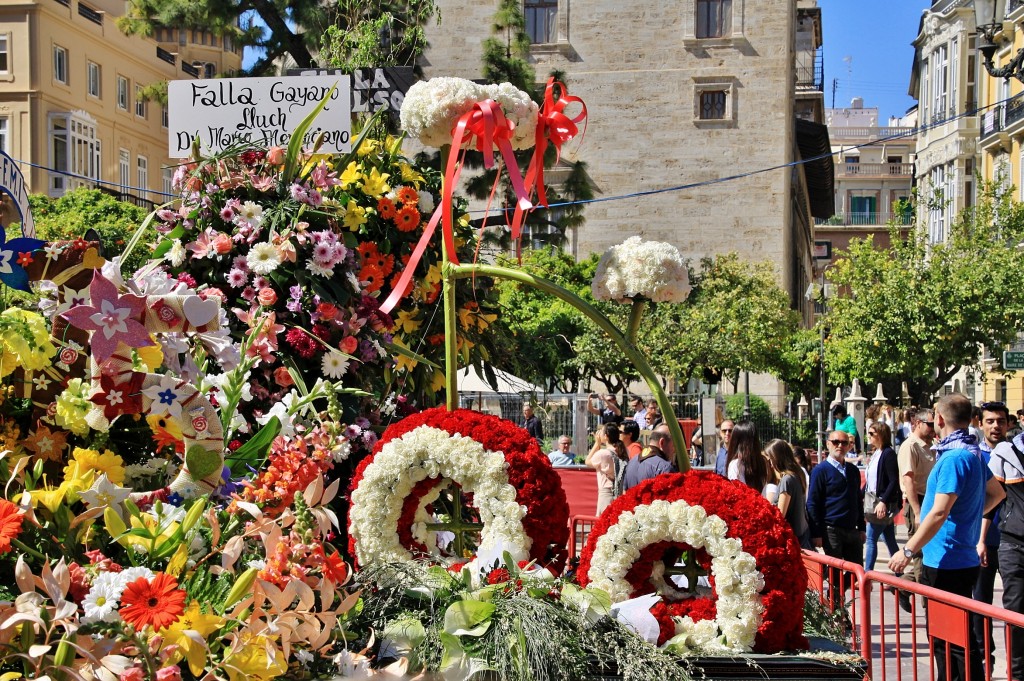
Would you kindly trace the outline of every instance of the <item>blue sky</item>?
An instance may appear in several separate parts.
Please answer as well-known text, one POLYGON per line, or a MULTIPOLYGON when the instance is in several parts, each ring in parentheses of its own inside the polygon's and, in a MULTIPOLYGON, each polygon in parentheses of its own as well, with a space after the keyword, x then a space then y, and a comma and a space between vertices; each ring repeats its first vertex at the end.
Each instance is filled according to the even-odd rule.
POLYGON ((833 107, 833 80, 839 80, 835 95, 835 107, 849 106, 852 97, 862 97, 866 107, 878 106, 880 123, 884 125, 890 116, 902 115, 915 102, 907 94, 913 56, 912 40, 916 37, 922 10, 932 5, 930 0, 817 0, 822 12, 825 89, 825 105, 833 107))

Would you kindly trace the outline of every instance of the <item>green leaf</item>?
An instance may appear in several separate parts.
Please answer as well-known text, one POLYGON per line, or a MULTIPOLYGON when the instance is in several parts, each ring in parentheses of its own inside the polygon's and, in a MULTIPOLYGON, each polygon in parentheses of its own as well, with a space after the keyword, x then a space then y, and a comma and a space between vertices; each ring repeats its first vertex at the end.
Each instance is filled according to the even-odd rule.
POLYGON ((398 651, 402 654, 406 654, 421 643, 427 634, 421 621, 412 617, 401 619, 388 623, 385 628, 383 634, 386 638, 390 638, 398 651))
POLYGON ((337 89, 336 83, 319 103, 299 124, 293 132, 286 153, 282 176, 286 178, 294 178, 297 174, 299 157, 302 151, 303 141, 304 136, 318 116, 323 110, 333 94, 337 89))
POLYGON ((233 475, 241 475, 247 472, 247 464, 256 468, 258 462, 265 458, 275 437, 279 434, 281 427, 280 421, 275 415, 248 441, 226 458, 233 475))
POLYGON ((442 370, 441 366, 433 362, 409 349, 390 342, 383 343, 383 345, 394 354, 399 354, 431 367, 438 370, 442 370))
POLYGON ((122 257, 121 262, 123 263, 128 262, 130 254, 142 239, 147 229, 156 217, 157 211, 163 209, 167 204, 163 204, 149 213, 140 226, 136 230, 126 245, 121 254, 122 257))
POLYGON ((462 600, 453 604, 446 610, 444 618, 444 631, 455 636, 465 636, 478 637, 486 633, 490 626, 490 618, 495 610, 495 604, 472 600, 462 600))

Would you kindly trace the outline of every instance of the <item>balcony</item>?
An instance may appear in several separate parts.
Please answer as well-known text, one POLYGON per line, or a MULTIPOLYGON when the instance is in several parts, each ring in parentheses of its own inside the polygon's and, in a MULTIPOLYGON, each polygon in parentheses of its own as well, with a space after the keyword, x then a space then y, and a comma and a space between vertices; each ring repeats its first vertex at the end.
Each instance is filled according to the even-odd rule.
POLYGON ((823 52, 822 47, 812 51, 798 50, 796 56, 796 88, 807 88, 818 91, 824 91, 823 52))
POLYGON ((80 2, 78 4, 78 14, 88 20, 101 26, 103 22, 103 13, 92 8, 80 2))
POLYGON ((913 163, 891 163, 887 162, 873 163, 846 163, 839 164, 837 173, 838 177, 904 177, 909 178, 913 176, 914 168, 913 163))
POLYGON ((156 53, 158 58, 167 63, 173 65, 176 63, 176 58, 174 54, 158 46, 156 49, 156 53))
POLYGON ((912 127, 886 127, 829 126, 829 136, 831 140, 849 140, 868 141, 893 138, 910 137, 915 134, 916 129, 912 127))
POLYGON ((891 222, 903 226, 910 226, 913 222, 913 213, 908 211, 896 213, 872 211, 874 212, 838 213, 827 219, 815 219, 815 226, 883 226, 891 222))
POLYGON ((200 77, 200 70, 196 67, 190 64, 183 61, 181 64, 182 71, 196 78, 200 77))

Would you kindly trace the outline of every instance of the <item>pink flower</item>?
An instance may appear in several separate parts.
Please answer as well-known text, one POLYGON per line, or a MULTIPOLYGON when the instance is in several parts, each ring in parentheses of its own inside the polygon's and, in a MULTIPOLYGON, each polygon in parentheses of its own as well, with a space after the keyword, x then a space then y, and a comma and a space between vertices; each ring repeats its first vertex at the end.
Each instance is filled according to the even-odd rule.
POLYGON ((180 668, 176 665, 172 665, 159 669, 156 673, 156 681, 181 681, 182 677, 180 668))
POLYGON ((283 164, 285 156, 285 151, 282 147, 276 146, 272 146, 267 151, 266 162, 272 165, 278 165, 283 164))
POLYGON ((144 671, 141 667, 129 667, 121 672, 119 676, 119 681, 146 681, 146 675, 144 671))
POLYGON ((101 274, 100 270, 95 270, 90 287, 91 304, 79 306, 65 312, 61 315, 77 328, 92 332, 91 342, 93 354, 98 362, 102 363, 114 353, 120 342, 133 349, 153 345, 148 332, 141 322, 145 314, 146 299, 132 294, 120 295, 115 285, 101 274))
POLYGON ((275 382, 282 388, 289 388, 294 382, 287 368, 282 366, 274 370, 273 374, 275 382))
POLYGON ((244 271, 236 267, 233 268, 225 275, 227 283, 233 288, 243 288, 248 282, 248 276, 244 271))
POLYGON ((266 307, 273 306, 277 299, 277 294, 272 288, 264 287, 259 290, 257 295, 257 299, 260 305, 266 307))
POLYGON ((213 248, 216 254, 221 255, 229 253, 232 248, 232 243, 231 239, 227 234, 219 233, 213 238, 213 248))

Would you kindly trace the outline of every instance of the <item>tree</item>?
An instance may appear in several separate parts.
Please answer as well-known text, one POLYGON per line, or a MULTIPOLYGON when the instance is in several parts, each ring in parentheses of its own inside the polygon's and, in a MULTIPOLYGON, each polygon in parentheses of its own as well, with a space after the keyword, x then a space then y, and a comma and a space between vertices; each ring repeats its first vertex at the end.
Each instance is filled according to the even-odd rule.
MULTIPOLYGON (((708 368, 732 376, 743 370, 783 374, 787 368, 785 352, 798 328, 797 314, 788 308, 788 296, 777 286, 770 264, 748 264, 733 253, 704 259, 691 275, 693 290, 686 303, 650 305, 641 325, 636 344, 661 376, 685 381, 708 368)), ((545 295, 510 282, 497 282, 506 347, 495 355, 497 365, 532 381, 574 392, 578 386, 594 379, 615 393, 639 376, 603 332, 573 310, 565 309, 545 295)), ((590 287, 599 257, 595 254, 577 264, 565 252, 538 250, 525 253, 522 268, 534 274, 544 276, 573 291, 595 305, 621 328, 626 328, 629 306, 594 301, 590 287)))
POLYGON ((929 244, 924 228, 917 228, 904 240, 893 225, 889 248, 877 248, 871 238, 852 241, 847 252, 839 254, 829 276, 837 290, 826 319, 830 331, 825 350, 826 367, 831 380, 849 384, 855 377, 868 384, 880 381, 896 386, 906 381, 912 399, 917 403, 934 394, 962 368, 977 368, 983 347, 998 349, 1014 342, 1024 326, 1024 252, 1018 247, 1024 237, 1024 205, 1013 201, 1010 191, 997 191, 997 185, 985 184, 981 189, 978 205, 964 211, 951 223, 949 237, 943 244, 929 244))
POLYGON ((286 55, 299 67, 309 68, 317 65, 316 53, 322 36, 332 27, 340 30, 329 37, 335 49, 350 57, 354 51, 361 55, 389 53, 396 64, 410 64, 425 46, 420 28, 437 13, 432 0, 379 0, 375 3, 347 0, 336 3, 326 3, 312 0, 129 0, 126 13, 118 19, 118 27, 127 34, 152 36, 155 30, 161 27, 208 31, 218 36, 231 36, 236 45, 258 49, 262 54, 248 72, 252 75, 270 73, 279 58, 286 55), (243 19, 255 18, 242 29, 243 19))

